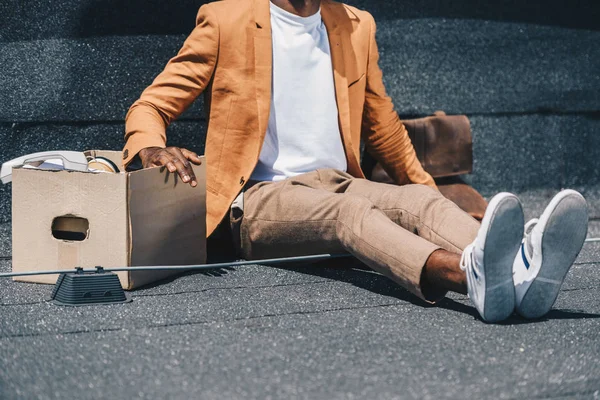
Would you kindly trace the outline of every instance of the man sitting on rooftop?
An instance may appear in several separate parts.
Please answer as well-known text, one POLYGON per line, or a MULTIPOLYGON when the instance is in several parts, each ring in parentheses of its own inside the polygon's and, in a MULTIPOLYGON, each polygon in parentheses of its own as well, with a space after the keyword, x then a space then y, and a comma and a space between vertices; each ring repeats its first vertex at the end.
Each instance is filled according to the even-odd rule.
POLYGON ((190 163, 201 163, 198 155, 184 148, 166 147, 166 128, 203 92, 209 121, 206 142, 207 178, 207 228, 209 236, 221 223, 229 227, 241 256, 250 259, 347 252, 430 303, 440 300, 448 290, 468 294, 484 321, 503 321, 515 311, 528 318, 542 317, 551 309, 565 276, 580 251, 587 232, 587 206, 581 194, 570 190, 559 193, 550 203, 540 218, 529 223, 524 232, 524 218, 520 200, 513 194, 501 193, 492 198, 481 224, 440 195, 431 176, 422 169, 406 131, 384 89, 375 34, 375 23, 370 13, 330 0, 226 0, 201 6, 196 26, 178 53, 129 110, 126 121, 126 143, 123 153, 124 163, 141 162, 143 167, 164 166, 195 187, 197 183, 190 163), (360 140, 398 185, 379 184, 365 179, 358 162, 360 140))

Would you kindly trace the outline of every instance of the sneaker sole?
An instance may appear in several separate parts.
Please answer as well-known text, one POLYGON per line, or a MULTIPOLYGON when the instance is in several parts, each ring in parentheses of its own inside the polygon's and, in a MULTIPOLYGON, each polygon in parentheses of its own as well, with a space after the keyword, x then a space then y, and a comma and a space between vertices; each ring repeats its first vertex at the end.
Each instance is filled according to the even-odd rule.
POLYGON ((588 220, 587 205, 585 199, 577 192, 570 190, 565 190, 555 197, 547 207, 539 221, 543 229, 542 248, 543 257, 540 271, 525 294, 520 304, 517 308, 517 312, 525 318, 533 319, 542 317, 549 312, 557 298, 559 291, 568 271, 577 257, 583 245, 587 234, 588 220))
POLYGON ((486 221, 488 214, 485 215, 481 225, 487 226, 487 233, 484 246, 484 261, 486 290, 482 318, 489 322, 496 322, 506 319, 513 313, 515 306, 515 296, 514 285, 512 281, 512 266, 516 255, 521 243, 523 233, 524 217, 521 203, 516 196, 508 193, 501 193, 493 198, 488 207, 493 207, 494 211, 486 221))

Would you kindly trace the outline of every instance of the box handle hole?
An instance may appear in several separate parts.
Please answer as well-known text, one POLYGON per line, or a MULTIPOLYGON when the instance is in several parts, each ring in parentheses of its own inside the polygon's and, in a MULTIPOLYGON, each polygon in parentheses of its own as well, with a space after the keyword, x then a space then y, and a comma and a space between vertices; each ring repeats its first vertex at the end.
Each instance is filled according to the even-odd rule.
POLYGON ((83 241, 88 237, 89 229, 89 222, 87 219, 73 216, 61 216, 54 219, 52 223, 52 233, 53 237, 60 240, 73 241, 83 241))

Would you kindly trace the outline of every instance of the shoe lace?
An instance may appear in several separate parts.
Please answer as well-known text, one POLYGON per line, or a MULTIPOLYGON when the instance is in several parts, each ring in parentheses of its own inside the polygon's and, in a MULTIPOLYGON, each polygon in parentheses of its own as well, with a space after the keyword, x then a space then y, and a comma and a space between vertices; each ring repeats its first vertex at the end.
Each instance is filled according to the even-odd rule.
POLYGON ((475 246, 473 242, 472 244, 468 245, 463 251, 460 262, 460 266, 461 270, 466 271, 468 267, 469 263, 470 264, 475 268, 475 262, 473 254, 475 246))
POLYGON ((533 228, 539 221, 539 219, 537 218, 533 218, 535 219, 532 219, 525 224, 524 231, 524 236, 528 236, 533 228))
POLYGON ((465 271, 467 277, 467 281, 470 283, 472 279, 479 280, 482 275, 478 266, 476 260, 474 253, 475 247, 475 243, 472 243, 465 248, 463 252, 461 257, 460 266, 461 270, 465 271))

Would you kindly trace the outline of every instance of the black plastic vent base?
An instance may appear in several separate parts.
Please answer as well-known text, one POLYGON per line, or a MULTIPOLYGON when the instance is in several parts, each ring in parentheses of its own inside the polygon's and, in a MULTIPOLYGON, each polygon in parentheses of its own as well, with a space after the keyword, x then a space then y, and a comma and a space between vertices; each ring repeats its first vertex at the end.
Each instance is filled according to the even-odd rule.
POLYGON ((77 272, 60 274, 50 298, 58 305, 73 306, 124 303, 132 301, 125 293, 121 285, 117 275, 111 272, 105 272, 101 267, 97 267, 96 272, 83 272, 82 268, 77 268, 77 272))

